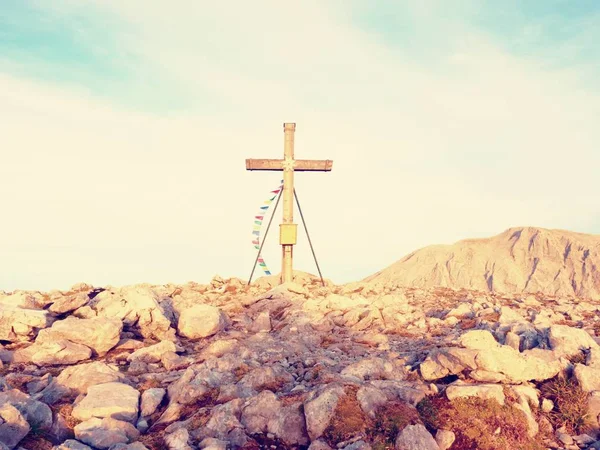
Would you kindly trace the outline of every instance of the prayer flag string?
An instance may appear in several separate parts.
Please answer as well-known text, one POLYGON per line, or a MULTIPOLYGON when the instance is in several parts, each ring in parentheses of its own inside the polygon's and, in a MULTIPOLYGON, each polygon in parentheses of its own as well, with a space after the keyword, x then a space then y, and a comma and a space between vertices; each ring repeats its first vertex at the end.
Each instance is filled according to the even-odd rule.
MULTIPOLYGON (((260 210, 258 212, 254 217, 254 222, 252 234, 252 243, 257 251, 260 250, 260 231, 262 224, 264 218, 270 205, 280 192, 283 188, 283 179, 278 188, 269 192, 272 194, 269 198, 263 202, 263 206, 260 206, 260 210)), ((263 269, 265 275, 272 275, 268 268, 262 256, 259 256, 258 261, 259 266, 263 269)))

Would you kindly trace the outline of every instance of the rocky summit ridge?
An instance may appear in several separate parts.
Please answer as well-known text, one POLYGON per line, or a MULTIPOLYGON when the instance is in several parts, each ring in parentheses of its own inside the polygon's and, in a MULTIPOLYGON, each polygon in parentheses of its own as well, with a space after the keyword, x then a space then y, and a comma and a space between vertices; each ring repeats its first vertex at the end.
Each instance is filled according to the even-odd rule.
POLYGON ((498 449, 600 449, 600 301, 549 295, 501 294, 487 291, 407 288, 391 283, 355 283, 339 286, 299 273, 293 283, 277 287, 275 277, 262 278, 248 288, 242 280, 216 277, 208 284, 111 286, 77 285, 66 291, 0 293, 0 449, 109 450, 267 449, 425 450, 498 449))
POLYGON ((600 235, 594 235, 532 227, 516 227, 490 238, 462 240, 454 244, 429 246, 411 253, 392 265, 364 280, 373 283, 387 283, 394 282, 405 287, 448 287, 458 289, 463 288, 494 292, 521 293, 541 293, 553 295, 600 298, 600 235))

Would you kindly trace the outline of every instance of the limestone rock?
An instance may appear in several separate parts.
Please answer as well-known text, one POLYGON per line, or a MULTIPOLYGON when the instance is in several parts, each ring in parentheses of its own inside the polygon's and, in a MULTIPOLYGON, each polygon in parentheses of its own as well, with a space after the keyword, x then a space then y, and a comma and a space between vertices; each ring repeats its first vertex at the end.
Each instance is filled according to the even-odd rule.
POLYGON ((101 356, 105 354, 119 342, 122 329, 122 324, 120 320, 116 319, 103 318, 81 319, 73 317, 69 317, 65 319, 54 323, 51 328, 45 329, 40 331, 35 343, 50 343, 58 341, 65 340, 78 344, 84 345, 92 349, 94 353, 101 356))
POLYGON ((193 339, 203 338, 214 335, 226 327, 226 319, 223 313, 216 307, 208 305, 197 305, 181 312, 178 324, 178 332, 183 336, 193 339))
POLYGON ((94 417, 87 420, 75 426, 74 431, 77 439, 95 448, 102 449, 107 449, 116 444, 128 444, 135 440, 139 437, 139 433, 135 427, 129 423, 108 417, 102 419, 94 417))
POLYGON ((57 340, 44 342, 45 341, 36 342, 31 346, 16 350, 13 358, 14 362, 30 362, 40 366, 74 364, 89 359, 92 354, 92 350, 87 346, 62 339, 57 340))
POLYGON ((25 419, 19 410, 9 403, 2 403, 0 400, 0 442, 7 446, 11 450, 16 447, 19 442, 28 434, 31 428, 29 424, 25 419))
POLYGON ((470 302, 459 303, 461 304, 451 310, 446 314, 446 318, 450 317, 463 318, 472 318, 474 315, 473 306, 470 302))
POLYGON ((269 424, 279 416, 281 408, 281 404, 278 400, 276 395, 270 391, 264 391, 249 400, 242 410, 240 421, 248 433, 255 434, 267 433, 269 430, 269 424))
POLYGON ((58 299, 49 307, 49 311, 54 314, 58 315, 73 311, 87 304, 90 299, 86 292, 80 292, 75 294, 62 297, 58 299))
POLYGON ((92 448, 76 440, 72 439, 69 439, 59 445, 54 447, 53 450, 92 450, 92 448))
POLYGON ((165 435, 164 440, 169 450, 193 450, 189 443, 189 431, 185 428, 180 428, 172 433, 165 435))
POLYGON ((124 376, 117 367, 98 361, 88 363, 66 368, 62 371, 56 379, 57 383, 69 389, 78 394, 85 394, 90 386, 113 382, 123 381, 124 376))
POLYGON ((311 441, 318 439, 329 425, 336 407, 340 398, 345 394, 343 387, 339 386, 327 386, 321 393, 305 403, 304 408, 306 420, 307 431, 311 441))
POLYGON ((403 378, 403 373, 390 362, 381 358, 366 358, 348 366, 341 371, 341 375, 357 378, 361 380, 369 379, 388 378, 403 378))
POLYGON ((137 420, 139 409, 138 405, 140 396, 139 391, 125 384, 116 382, 112 382, 91 386, 89 387, 86 397, 75 406, 72 412, 72 416, 79 420, 84 421, 94 417, 99 418, 104 418, 109 417, 129 422, 134 422, 137 420))
POLYGON ((36 330, 43 329, 51 325, 54 319, 45 311, 23 308, 9 304, 0 304, 0 340, 12 342, 29 340, 36 330))
POLYGON ((52 412, 49 407, 45 404, 16 389, 12 389, 5 392, 0 392, 0 405, 9 404, 15 407, 22 415, 32 428, 41 432, 45 432, 49 431, 52 425, 52 412))
POLYGON ((301 404, 294 404, 282 407, 280 413, 273 422, 269 423, 269 430, 286 444, 290 447, 305 446, 310 442, 307 431, 305 416, 301 408, 301 404))
POLYGON ((138 327, 143 337, 164 340, 174 340, 175 332, 171 325, 171 321, 174 313, 168 309, 165 303, 159 302, 159 297, 153 289, 142 285, 135 285, 104 291, 97 295, 90 304, 92 308, 99 317, 118 318, 128 327, 138 327))
POLYGON ((438 446, 440 450, 446 450, 450 449, 456 438, 455 433, 451 431, 439 429, 436 433, 435 439, 438 446))
POLYGON ((171 341, 161 341, 161 342, 147 347, 141 348, 135 351, 128 357, 128 361, 140 361, 146 363, 153 363, 161 361, 162 355, 168 352, 176 352, 177 349, 175 344, 171 341))
POLYGON ((328 444, 321 440, 313 440, 308 448, 308 450, 332 450, 332 449, 328 444))
POLYGON ((269 311, 262 311, 256 318, 251 328, 252 332, 271 332, 271 320, 269 311))
POLYGON ((419 370, 424 380, 434 380, 442 378, 449 375, 455 375, 461 373, 464 369, 475 370, 477 366, 475 359, 478 354, 477 350, 453 347, 448 348, 436 349, 429 353, 424 362, 419 365, 419 370))
POLYGON ((377 410, 388 402, 388 396, 380 389, 369 385, 361 387, 356 393, 356 397, 361 407, 362 411, 370 417, 375 418, 377 410))
POLYGON ((540 350, 534 353, 530 352, 520 353, 512 347, 498 344, 488 330, 468 331, 461 339, 461 343, 471 349, 477 351, 475 358, 476 370, 472 372, 470 377, 478 381, 507 382, 518 383, 533 380, 542 381, 554 377, 561 369, 560 363, 552 352, 540 350), (544 352, 547 357, 546 359, 539 357, 544 352))
POLYGON ((540 409, 541 407, 542 412, 547 413, 548 413, 554 409, 554 403, 552 400, 544 398, 541 403, 540 409))
POLYGON ((505 397, 502 385, 490 384, 464 384, 456 382, 447 387, 446 392, 447 398, 451 401, 458 398, 475 397, 482 399, 491 399, 496 400, 499 404, 503 405, 505 401, 505 397))
POLYGON ((354 442, 344 447, 343 446, 343 450, 372 450, 372 449, 371 445, 362 440, 361 440, 354 442))
POLYGON ((162 401, 166 393, 166 390, 162 388, 150 388, 143 392, 141 399, 141 416, 146 417, 151 416, 156 410, 162 401))
POLYGON ((598 344, 594 340, 585 330, 571 327, 564 325, 554 325, 550 327, 548 334, 548 338, 551 348, 557 355, 564 356, 570 356, 580 352, 581 350, 594 349, 598 348, 598 344))
POLYGON ((396 450, 439 450, 439 447, 436 441, 423 425, 419 424, 415 425, 408 425, 400 432, 396 439, 395 444, 396 450))
POLYGON ((596 367, 589 367, 585 365, 581 364, 577 364, 574 371, 574 375, 578 382, 584 392, 600 391, 600 370, 596 367))
POLYGON ((294 382, 294 378, 286 369, 279 365, 274 365, 270 366, 260 367, 252 370, 242 377, 238 384, 242 388, 249 388, 258 391, 266 389, 272 390, 281 388, 287 384, 294 382))
POLYGON ((228 442, 213 438, 204 438, 200 443, 199 448, 203 450, 227 450, 228 446, 228 442))

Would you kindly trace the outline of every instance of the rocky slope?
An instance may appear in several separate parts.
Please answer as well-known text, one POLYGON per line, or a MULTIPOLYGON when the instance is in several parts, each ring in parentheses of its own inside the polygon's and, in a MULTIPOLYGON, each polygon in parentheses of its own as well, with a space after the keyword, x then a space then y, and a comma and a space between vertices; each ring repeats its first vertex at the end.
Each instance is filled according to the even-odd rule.
POLYGON ((452 245, 440 245, 427 247, 412 253, 380 272, 369 277, 364 281, 374 283, 394 283, 409 287, 434 287, 438 286, 513 293, 530 293, 541 292, 545 294, 591 298, 600 298, 600 236, 583 234, 560 230, 527 227, 509 229, 499 235, 485 239, 472 239, 460 241, 452 245))
POLYGON ((241 280, 215 278, 209 285, 96 287, 80 284, 67 291, 0 293, 0 449, 101 449, 124 450, 163 449, 361 449, 438 450, 485 449, 600 448, 600 338, 600 302, 545 296, 499 295, 495 293, 445 289, 411 289, 359 283, 344 286, 322 285, 310 276, 298 275, 295 283, 274 288, 275 278, 263 278, 248 289, 241 280))

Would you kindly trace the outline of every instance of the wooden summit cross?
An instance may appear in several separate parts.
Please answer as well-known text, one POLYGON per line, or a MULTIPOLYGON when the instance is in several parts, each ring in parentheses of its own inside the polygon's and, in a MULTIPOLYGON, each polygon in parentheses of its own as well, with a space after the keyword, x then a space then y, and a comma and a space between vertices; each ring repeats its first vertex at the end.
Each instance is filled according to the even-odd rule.
POLYGON ((318 171, 327 172, 331 171, 333 160, 294 160, 294 141, 295 123, 284 123, 284 159, 246 159, 246 170, 283 171, 283 220, 280 226, 280 244, 282 248, 282 262, 281 283, 291 282, 293 278, 293 247, 296 243, 297 231, 297 225, 293 223, 294 176, 294 171, 318 171))

